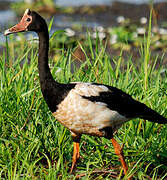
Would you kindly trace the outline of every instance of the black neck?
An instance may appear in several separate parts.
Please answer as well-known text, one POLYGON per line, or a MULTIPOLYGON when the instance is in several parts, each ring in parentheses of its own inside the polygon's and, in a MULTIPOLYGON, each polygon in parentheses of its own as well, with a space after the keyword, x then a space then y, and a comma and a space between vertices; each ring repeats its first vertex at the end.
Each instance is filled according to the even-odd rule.
POLYGON ((38 64, 39 74, 41 90, 44 98, 49 107, 52 112, 55 112, 57 109, 57 105, 64 99, 67 94, 75 85, 67 84, 62 84, 55 81, 52 76, 49 68, 48 61, 49 40, 49 36, 47 26, 48 25, 44 24, 42 30, 43 31, 38 32, 39 40, 39 45, 38 64))
POLYGON ((38 32, 39 40, 39 46, 38 63, 39 75, 41 90, 44 98, 49 107, 52 112, 55 112, 57 108, 57 105, 62 101, 64 92, 62 88, 62 84, 59 83, 54 80, 51 74, 48 63, 48 59, 49 41, 49 36, 47 28, 47 25, 46 28, 44 28, 42 32, 38 32))
POLYGON ((43 83, 44 82, 49 81, 53 81, 53 78, 50 71, 48 63, 48 58, 49 42, 49 36, 47 28, 46 30, 38 33, 39 39, 39 46, 38 63, 39 75, 40 79, 40 83, 42 83, 41 86, 43 83))

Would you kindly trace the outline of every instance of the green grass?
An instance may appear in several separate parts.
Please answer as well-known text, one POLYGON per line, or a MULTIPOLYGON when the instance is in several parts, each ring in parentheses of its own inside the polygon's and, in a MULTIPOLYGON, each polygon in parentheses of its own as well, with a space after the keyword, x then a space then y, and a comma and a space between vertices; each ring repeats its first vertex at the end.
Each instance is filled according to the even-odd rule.
MULTIPOLYGON (((73 150, 72 138, 69 131, 54 119, 45 102, 40 91, 37 64, 37 45, 33 41, 25 41, 22 33, 22 40, 19 42, 14 41, 14 36, 9 36, 10 42, 6 41, 6 49, 0 57, 0 179, 76 179, 78 175, 82 180, 89 179, 110 179, 116 177, 123 179, 123 172, 117 157, 114 152, 112 144, 109 140, 103 138, 91 137, 83 134, 80 145, 81 152, 81 157, 73 174, 69 174, 73 150)), ((87 48, 78 43, 86 56, 86 61, 78 68, 74 67, 74 74, 71 73, 72 55, 72 49, 64 50, 64 48, 60 48, 55 52, 59 53, 58 60, 53 63, 52 56, 50 59, 50 64, 54 78, 60 82, 82 81, 83 82, 99 82, 117 87, 128 93, 138 100, 146 104, 167 118, 167 72, 166 68, 163 64, 163 57, 157 58, 152 57, 149 48, 149 44, 151 35, 150 34, 142 47, 141 45, 141 56, 138 61, 138 66, 132 62, 133 56, 129 56, 128 60, 125 62, 122 57, 122 51, 119 56, 111 59, 105 50, 105 46, 98 38, 94 41, 88 35, 87 44, 87 48), (155 68, 157 63, 161 64, 158 69, 155 68), (160 63, 158 59, 161 59, 160 63)), ((125 144, 123 150, 129 169, 129 175, 133 175, 135 179, 148 179, 149 177, 153 179, 167 179, 167 125, 160 125, 139 119, 134 119, 124 124, 115 134, 115 138, 121 145, 125 144)))

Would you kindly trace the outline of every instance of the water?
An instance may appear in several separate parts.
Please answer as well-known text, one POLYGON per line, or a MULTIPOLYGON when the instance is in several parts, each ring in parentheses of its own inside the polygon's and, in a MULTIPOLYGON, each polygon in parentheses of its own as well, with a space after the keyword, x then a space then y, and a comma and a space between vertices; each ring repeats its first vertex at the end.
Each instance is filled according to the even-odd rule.
MULTIPOLYGON (((122 2, 136 4, 148 3, 151 1, 149 0, 55 0, 55 3, 60 6, 75 6, 90 5, 111 5, 113 1, 114 2, 118 2, 116 1, 122 2)), ((161 2, 167 2, 167 0, 154 0, 154 3, 161 2)))
MULTIPOLYGON (((132 3, 132 4, 143 4, 143 3, 149 3, 150 2, 150 0, 119 0, 119 2, 132 3)), ((167 0, 153 0, 154 3, 159 3, 159 2, 167 2, 167 0)), ((113 0, 114 1, 114 0, 113 0)), ((116 0, 115 1, 116 1, 116 0)))
POLYGON ((3 27, 6 23, 10 24, 11 22, 15 21, 16 17, 15 13, 13 11, 9 10, 2 10, 4 11, 0 11, 0 27, 3 27))
POLYGON ((55 0, 55 3, 60 6, 75 6, 90 5, 105 5, 103 4, 110 5, 112 1, 113 0, 55 0))
POLYGON ((0 11, 0 44, 3 44, 5 41, 5 37, 3 35, 3 31, 7 28, 9 27, 6 27, 10 24, 14 24, 12 23, 15 22, 16 18, 16 16, 14 12, 10 10, 3 10, 5 11, 0 11))

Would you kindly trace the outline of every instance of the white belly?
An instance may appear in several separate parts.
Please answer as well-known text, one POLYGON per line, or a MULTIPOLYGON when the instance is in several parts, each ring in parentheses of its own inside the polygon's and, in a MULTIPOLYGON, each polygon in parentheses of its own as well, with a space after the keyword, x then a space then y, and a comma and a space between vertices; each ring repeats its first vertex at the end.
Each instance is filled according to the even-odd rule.
POLYGON ((117 112, 113 111, 106 107, 106 104, 98 102, 95 103, 88 100, 84 98, 75 92, 75 90, 71 90, 68 95, 58 106, 58 107, 57 111, 53 113, 56 119, 66 127, 72 131, 78 134, 88 134, 92 135, 103 136, 103 134, 99 130, 104 128, 107 127, 112 127, 113 131, 114 131, 120 127, 124 122, 128 120, 128 119, 121 115, 117 112))

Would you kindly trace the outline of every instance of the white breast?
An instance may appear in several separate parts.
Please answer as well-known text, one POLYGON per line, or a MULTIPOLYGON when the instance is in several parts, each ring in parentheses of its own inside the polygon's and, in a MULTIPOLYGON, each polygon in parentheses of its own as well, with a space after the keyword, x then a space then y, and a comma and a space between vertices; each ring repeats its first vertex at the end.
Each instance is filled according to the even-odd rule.
POLYGON ((66 127, 72 131, 79 134, 84 134, 97 135, 101 132, 99 130, 104 128, 107 127, 112 127, 114 131, 115 130, 120 127, 121 124, 128 120, 123 116, 118 113, 118 112, 110 110, 111 109, 107 108, 105 103, 99 102, 94 103, 82 97, 83 96, 98 96, 100 92, 107 91, 109 89, 105 86, 100 86, 92 85, 88 83, 78 83, 75 87, 75 88, 71 90, 67 96, 58 106, 58 108, 54 115, 58 121, 59 121, 66 127))

